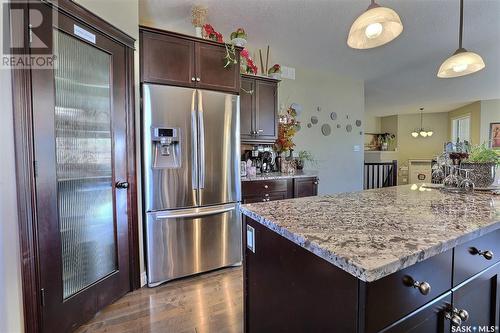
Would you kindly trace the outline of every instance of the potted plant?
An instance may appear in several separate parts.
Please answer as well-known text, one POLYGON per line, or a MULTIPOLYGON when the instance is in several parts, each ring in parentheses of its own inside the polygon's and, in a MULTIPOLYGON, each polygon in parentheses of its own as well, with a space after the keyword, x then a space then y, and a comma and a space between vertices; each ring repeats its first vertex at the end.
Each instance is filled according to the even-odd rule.
POLYGON ((306 162, 308 162, 312 165, 315 165, 317 162, 314 158, 312 154, 308 151, 304 150, 300 151, 299 151, 297 160, 296 161, 296 166, 298 170, 302 170, 304 167, 306 162))
POLYGON ((268 71, 268 76, 274 79, 281 80, 281 76, 282 70, 281 72, 281 67, 279 64, 275 64, 275 65, 271 67, 268 71))
POLYGON ((244 29, 242 28, 238 28, 236 31, 232 32, 230 36, 231 40, 231 43, 236 46, 243 47, 246 45, 247 41, 247 36, 244 29))
POLYGON ((256 75, 258 70, 258 69, 250 55, 247 49, 243 49, 240 54, 241 66, 241 72, 243 73, 252 74, 256 75))
POLYGON ((276 159, 276 163, 280 169, 279 171, 284 172, 293 172, 294 167, 292 165, 291 161, 285 161, 284 156, 281 156, 286 152, 291 151, 295 145, 293 138, 297 131, 300 126, 300 122, 296 120, 297 113, 295 109, 290 106, 287 110, 285 114, 280 116, 280 120, 278 128, 278 137, 275 143, 275 150, 278 154, 276 159))
POLYGON ((500 157, 496 151, 488 147, 484 144, 473 146, 471 147, 468 158, 460 164, 463 169, 469 169, 470 173, 469 177, 476 187, 481 188, 485 188, 489 187, 494 183, 496 168, 500 163, 500 157))

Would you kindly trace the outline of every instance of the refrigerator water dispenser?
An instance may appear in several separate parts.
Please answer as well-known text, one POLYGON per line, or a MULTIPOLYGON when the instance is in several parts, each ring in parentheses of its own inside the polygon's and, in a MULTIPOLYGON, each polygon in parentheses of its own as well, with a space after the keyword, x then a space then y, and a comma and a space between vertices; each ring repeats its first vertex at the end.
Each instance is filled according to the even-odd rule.
POLYGON ((180 130, 179 128, 156 127, 152 128, 151 138, 154 152, 152 164, 154 169, 162 169, 166 168, 175 169, 181 167, 181 153, 180 130))

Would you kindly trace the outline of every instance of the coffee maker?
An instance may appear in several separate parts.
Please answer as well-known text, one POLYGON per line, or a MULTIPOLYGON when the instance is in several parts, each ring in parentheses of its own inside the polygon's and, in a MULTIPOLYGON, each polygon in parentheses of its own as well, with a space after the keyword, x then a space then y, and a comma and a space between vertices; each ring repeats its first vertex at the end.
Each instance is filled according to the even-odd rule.
POLYGON ((274 154, 270 151, 265 151, 260 154, 261 163, 261 167, 262 173, 268 173, 274 171, 274 154))

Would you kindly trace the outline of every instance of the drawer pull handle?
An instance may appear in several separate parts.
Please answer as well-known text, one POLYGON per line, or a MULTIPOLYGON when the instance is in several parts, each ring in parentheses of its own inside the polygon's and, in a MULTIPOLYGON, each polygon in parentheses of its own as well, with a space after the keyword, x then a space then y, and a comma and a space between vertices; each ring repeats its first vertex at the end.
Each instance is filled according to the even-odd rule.
POLYGON ((413 286, 415 288, 419 290, 422 295, 426 295, 430 292, 431 288, 430 284, 429 283, 424 281, 425 282, 414 281, 413 286))
POLYGON ((268 195, 267 193, 263 196, 268 197, 269 197, 269 193, 268 195))
POLYGON ((431 290, 431 286, 428 282, 422 281, 424 282, 420 282, 416 280, 409 276, 405 276, 403 279, 404 284, 410 287, 412 287, 419 290, 419 292, 423 295, 428 295, 431 290))
POLYGON ((270 199, 269 198, 265 198, 261 201, 266 202, 270 201, 270 199))
POLYGON ((473 255, 477 255, 482 256, 487 260, 492 260, 494 256, 493 252, 488 250, 484 251, 481 250, 474 247, 472 249, 471 247, 471 252, 473 255))
POLYGON ((453 326, 458 327, 456 326, 461 326, 463 321, 464 322, 469 319, 469 315, 467 311, 465 309, 461 309, 459 310, 455 308, 453 308, 450 312, 446 312, 446 313, 445 317, 450 320, 453 326))
POLYGON ((264 188, 267 189, 268 189, 268 185, 264 185, 264 188))

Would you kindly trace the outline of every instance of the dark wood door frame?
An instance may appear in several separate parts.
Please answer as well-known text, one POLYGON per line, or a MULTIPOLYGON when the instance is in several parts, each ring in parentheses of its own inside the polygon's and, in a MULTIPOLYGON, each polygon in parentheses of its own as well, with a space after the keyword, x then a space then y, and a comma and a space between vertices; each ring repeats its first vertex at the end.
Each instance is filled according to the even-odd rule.
MULTIPOLYGON (((38 261, 39 257, 38 250, 35 179, 31 82, 31 69, 18 69, 11 69, 15 149, 19 236, 20 242, 21 270, 25 332, 37 332, 41 331, 42 311, 42 295, 40 291, 40 286, 38 261)), ((85 26, 97 28, 108 37, 125 46, 127 75, 127 87, 126 91, 127 107, 127 175, 129 184, 127 209, 128 217, 130 263, 130 290, 138 289, 141 285, 140 281, 137 197, 136 156, 135 141, 135 122, 134 111, 135 107, 134 84, 134 39, 89 11, 70 0, 59 0, 57 6, 47 1, 43 1, 56 10, 73 18, 85 26)), ((22 31, 22 35, 13 35, 13 38, 24 40, 24 53, 29 54, 28 31, 27 25, 13 31, 22 31)), ((22 4, 25 15, 24 22, 28 22, 28 14, 29 2, 24 0, 22 4)), ((16 7, 20 7, 20 1, 16 0, 16 7)), ((13 25, 20 22, 12 22, 13 25)))

